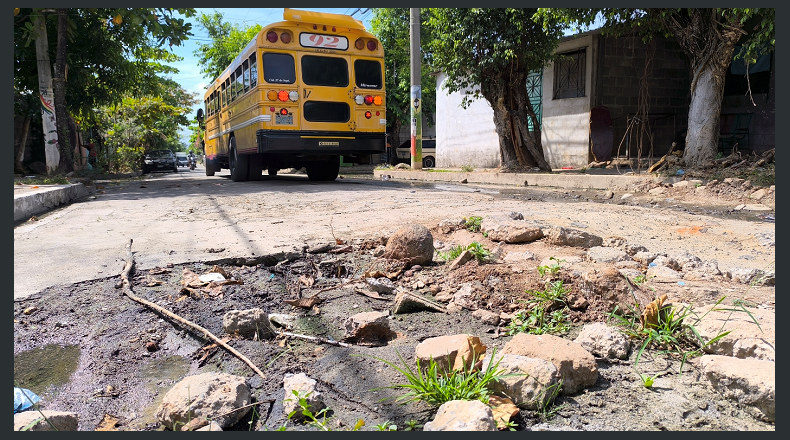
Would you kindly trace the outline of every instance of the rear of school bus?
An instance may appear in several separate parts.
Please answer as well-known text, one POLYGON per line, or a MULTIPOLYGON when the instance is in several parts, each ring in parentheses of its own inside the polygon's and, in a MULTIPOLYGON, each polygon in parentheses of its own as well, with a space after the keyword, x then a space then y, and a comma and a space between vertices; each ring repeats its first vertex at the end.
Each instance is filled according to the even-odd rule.
POLYGON ((371 155, 384 153, 386 127, 383 52, 380 42, 364 29, 364 25, 351 16, 285 9, 283 22, 274 23, 262 29, 256 38, 259 82, 252 99, 242 99, 228 106, 228 127, 219 138, 218 152, 219 162, 230 169, 233 181, 257 178, 265 168, 273 176, 281 169, 305 167, 310 180, 334 180, 338 176, 341 155, 345 163, 371 163, 371 155), (236 174, 234 167, 246 167, 236 174))

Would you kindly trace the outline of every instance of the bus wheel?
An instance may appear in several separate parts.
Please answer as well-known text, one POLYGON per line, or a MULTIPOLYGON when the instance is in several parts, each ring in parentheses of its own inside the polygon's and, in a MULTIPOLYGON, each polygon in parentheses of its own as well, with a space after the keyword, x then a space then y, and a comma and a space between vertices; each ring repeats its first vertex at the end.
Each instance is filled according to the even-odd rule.
POLYGON ((306 168, 309 180, 314 181, 333 181, 338 177, 340 164, 340 156, 331 156, 329 160, 324 162, 315 162, 308 166, 306 168))
POLYGON ((216 159, 212 160, 205 158, 204 161, 205 172, 206 176, 214 176, 216 171, 215 167, 215 163, 216 159))
POLYGON ((267 171, 268 175, 271 176, 276 176, 279 170, 275 168, 268 168, 267 171))
POLYGON ((249 159, 246 155, 239 155, 236 147, 235 136, 230 139, 229 151, 230 149, 230 165, 229 163, 232 181, 237 182, 247 181, 249 172, 249 159))

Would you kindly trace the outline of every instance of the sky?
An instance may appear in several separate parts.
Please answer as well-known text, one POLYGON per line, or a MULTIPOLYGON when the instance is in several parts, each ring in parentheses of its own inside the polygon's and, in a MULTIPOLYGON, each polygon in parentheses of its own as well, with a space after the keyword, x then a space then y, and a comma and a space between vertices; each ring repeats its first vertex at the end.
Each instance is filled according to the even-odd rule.
MULTIPOLYGON (((210 42, 207 32, 197 22, 193 16, 187 20, 192 22, 192 32, 194 36, 180 46, 173 46, 173 50, 178 56, 183 57, 182 61, 168 64, 178 69, 179 73, 170 77, 190 92, 195 92, 201 101, 205 91, 205 87, 212 78, 207 78, 202 75, 196 58, 193 54, 199 44, 205 44, 210 42)), ((197 16, 202 13, 211 14, 215 10, 221 13, 224 21, 237 25, 250 26, 257 24, 263 26, 283 20, 283 8, 196 8, 197 16)), ((372 13, 369 8, 312 8, 308 10, 350 15, 364 23, 369 30, 372 13)), ((181 132, 182 142, 188 143, 190 132, 184 128, 181 132)), ((192 120, 198 108, 202 108, 202 104, 194 106, 191 116, 192 120)))

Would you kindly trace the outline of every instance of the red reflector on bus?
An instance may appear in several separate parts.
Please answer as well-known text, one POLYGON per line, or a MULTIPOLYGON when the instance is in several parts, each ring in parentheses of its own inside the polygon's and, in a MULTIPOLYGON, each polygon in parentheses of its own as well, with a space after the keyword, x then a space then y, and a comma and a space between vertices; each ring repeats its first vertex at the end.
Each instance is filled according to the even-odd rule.
POLYGON ((279 111, 280 115, 287 115, 288 113, 287 109, 283 108, 279 111))
POLYGON ((271 31, 267 33, 267 40, 272 43, 276 42, 278 39, 277 33, 273 31, 271 31))
POLYGON ((370 119, 372 115, 373 114, 369 111, 366 111, 365 114, 364 114, 367 119, 370 119))
POLYGON ((270 107, 270 112, 274 112, 276 111, 275 107, 270 107))
POLYGON ((380 116, 380 111, 376 111, 376 116, 380 116))
POLYGON ((364 97, 364 101, 366 105, 371 105, 373 102, 373 97, 370 95, 368 95, 364 97))
POLYGON ((369 42, 368 40, 367 46, 368 50, 373 51, 375 51, 377 48, 377 44, 375 41, 371 40, 369 42))
POLYGON ((283 102, 286 102, 288 99, 288 95, 290 94, 286 91, 280 91, 278 94, 278 99, 283 102))

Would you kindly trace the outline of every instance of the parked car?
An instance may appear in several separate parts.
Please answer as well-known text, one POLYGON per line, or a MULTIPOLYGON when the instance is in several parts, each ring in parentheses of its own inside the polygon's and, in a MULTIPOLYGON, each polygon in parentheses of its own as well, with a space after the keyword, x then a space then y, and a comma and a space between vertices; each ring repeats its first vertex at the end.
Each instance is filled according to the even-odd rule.
POLYGON ((144 175, 153 171, 168 171, 178 172, 178 167, 176 155, 170 150, 154 150, 147 153, 144 158, 143 173, 144 175))
MULTIPOLYGON (((436 164, 436 139, 422 139, 422 168, 433 168, 436 164)), ((396 150, 397 159, 398 163, 411 163, 411 140, 409 139, 401 144, 396 150)))
POLYGON ((187 164, 188 158, 186 153, 184 152, 177 152, 175 153, 178 163, 177 161, 178 166, 187 166, 187 164))

